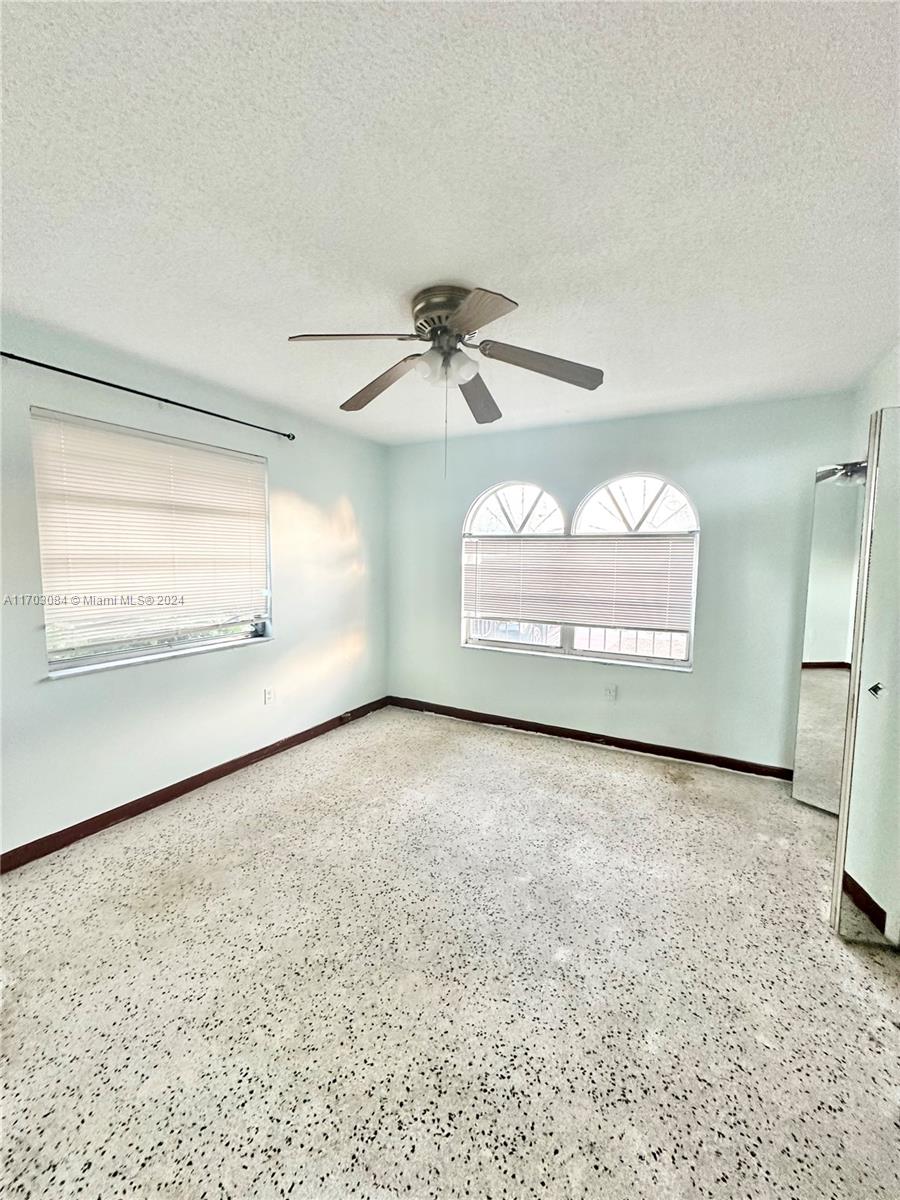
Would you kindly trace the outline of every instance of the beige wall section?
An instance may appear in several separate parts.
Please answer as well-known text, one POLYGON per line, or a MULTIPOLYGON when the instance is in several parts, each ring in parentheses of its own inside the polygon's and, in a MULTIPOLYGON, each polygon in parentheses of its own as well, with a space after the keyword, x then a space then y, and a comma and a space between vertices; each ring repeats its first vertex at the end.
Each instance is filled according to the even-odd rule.
POLYGON ((267 456, 269 467, 274 638, 268 642, 48 681, 40 608, 3 607, 3 847, 8 849, 60 829, 304 729, 385 693, 385 450, 380 446, 322 427, 298 415, 22 320, 5 320, 3 348, 295 433, 294 442, 3 360, 3 593, 40 594, 41 582, 29 430, 29 405, 36 405, 267 456), (275 703, 263 706, 265 687, 274 687, 275 703))

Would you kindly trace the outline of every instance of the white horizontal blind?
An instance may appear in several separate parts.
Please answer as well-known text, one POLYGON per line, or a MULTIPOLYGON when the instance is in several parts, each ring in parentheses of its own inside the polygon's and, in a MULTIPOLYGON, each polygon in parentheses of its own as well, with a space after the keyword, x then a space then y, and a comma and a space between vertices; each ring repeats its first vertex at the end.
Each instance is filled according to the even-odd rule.
POLYGON ((124 658, 145 652, 230 637, 250 636, 270 617, 266 459, 33 408, 32 431, 47 647, 51 667, 124 658))
POLYGON ((679 632, 691 632, 697 536, 694 532, 668 535, 646 534, 545 537, 502 537, 465 538, 463 549, 463 605, 465 617, 679 632))

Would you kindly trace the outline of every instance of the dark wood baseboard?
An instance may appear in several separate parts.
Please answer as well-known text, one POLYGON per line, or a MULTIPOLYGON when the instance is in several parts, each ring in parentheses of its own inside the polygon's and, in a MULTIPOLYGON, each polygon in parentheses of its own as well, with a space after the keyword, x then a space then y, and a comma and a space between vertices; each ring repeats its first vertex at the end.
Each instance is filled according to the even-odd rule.
POLYGON ((200 787, 290 748, 294 747, 384 707, 388 702, 386 696, 348 711, 308 729, 206 770, 144 796, 3 853, 0 857, 0 872, 9 871, 63 848, 90 835, 168 802, 200 787))
MULTIPOLYGON (((118 823, 145 812, 243 768, 310 740, 389 705, 471 721, 577 740, 599 745, 787 780, 793 779, 791 769, 745 761, 708 753, 647 743, 639 741, 447 706, 408 698, 385 696, 339 715, 311 728, 214 767, 68 827, 7 851, 0 856, 0 874, 15 869, 118 823)), ((879 910, 883 929, 884 911, 879 910)))
POLYGON ((813 661, 809 662, 801 662, 802 669, 810 670, 817 669, 839 669, 850 670, 852 665, 848 662, 838 661, 813 661))
POLYGON ((886 922, 886 911, 872 898, 870 894, 845 871, 843 875, 842 887, 843 891, 856 906, 872 923, 881 934, 885 934, 886 922))
POLYGON ((740 772, 771 777, 791 781, 794 772, 789 768, 751 762, 703 752, 654 744, 581 730, 544 724, 532 721, 463 709, 413 699, 390 696, 386 699, 390 705, 469 721, 502 726, 524 731, 567 738, 615 748, 719 767, 740 772))

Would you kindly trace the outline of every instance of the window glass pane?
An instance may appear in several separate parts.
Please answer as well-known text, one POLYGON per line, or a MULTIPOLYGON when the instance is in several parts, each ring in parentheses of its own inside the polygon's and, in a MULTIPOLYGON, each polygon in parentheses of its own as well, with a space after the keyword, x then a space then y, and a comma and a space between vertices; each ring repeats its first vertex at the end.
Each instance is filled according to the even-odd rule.
POLYGON ((687 649, 688 639, 686 634, 682 633, 672 633, 672 658, 683 661, 687 659, 687 649))
POLYGON ((614 481, 608 485, 608 490, 626 519, 628 529, 634 531, 639 527, 646 513, 653 508, 665 486, 661 480, 647 476, 630 476, 614 481))
POLYGON ((469 640, 507 642, 556 648, 561 647, 561 627, 558 625, 500 620, 473 619, 469 621, 469 640))
POLYGON ((504 487, 498 495, 498 499, 507 512, 511 530, 517 533, 522 531, 527 518, 541 495, 541 489, 529 484, 517 484, 504 487))
POLYGON ((634 475, 618 478, 599 488, 584 501, 577 513, 573 529, 574 534, 621 533, 689 532, 699 528, 696 516, 690 503, 680 490, 657 476, 634 475))
POLYGON ((658 499, 651 509, 641 528, 649 532, 679 532, 697 529, 697 521, 691 505, 680 491, 668 483, 660 494, 658 499))
POLYGON ((513 483, 499 486, 480 498, 467 516, 466 533, 479 536, 502 535, 561 535, 564 531, 564 519, 556 501, 540 488, 534 484, 513 483))
POLYGON ((579 626, 573 629, 574 650, 591 653, 617 655, 674 661, 687 661, 688 638, 687 634, 615 628, 595 628, 579 626))
POLYGON ((653 653, 655 657, 671 657, 671 634, 667 632, 654 632, 653 653))
POLYGON ((558 535, 563 533, 563 521, 561 512, 555 501, 545 493, 541 494, 520 532, 526 534, 558 535))
POLYGON ((652 656, 653 652, 653 633, 646 631, 637 631, 637 653, 642 656, 652 656))
POLYGON ((511 533, 509 521, 500 503, 498 494, 494 492, 484 500, 470 523, 470 532, 477 534, 486 535, 495 534, 502 535, 511 533))
POLYGON ((619 533, 628 532, 627 524, 611 495, 608 488, 601 488, 590 497, 578 512, 573 533, 580 534, 607 533, 619 533))

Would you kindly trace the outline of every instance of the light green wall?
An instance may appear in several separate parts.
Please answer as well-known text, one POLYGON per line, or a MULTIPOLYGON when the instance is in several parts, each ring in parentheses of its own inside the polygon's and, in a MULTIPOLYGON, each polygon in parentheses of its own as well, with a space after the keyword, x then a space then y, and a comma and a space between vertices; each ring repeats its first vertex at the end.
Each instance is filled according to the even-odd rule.
MULTIPOLYGON (((436 443, 391 448, 389 460, 389 681, 391 694, 785 767, 792 766, 815 471, 818 465, 851 457, 853 412, 850 397, 840 395, 740 405, 563 427, 459 438, 450 444, 448 479, 442 479, 442 446, 436 443), (469 503, 483 490, 506 479, 528 480, 546 487, 569 513, 590 489, 615 475, 637 471, 656 472, 682 486, 699 510, 701 530, 694 669, 690 674, 636 666, 611 665, 460 647, 460 531, 469 503), (604 701, 603 688, 618 684, 618 701, 604 701)), ((514 407, 514 390, 505 405, 514 407)))
POLYGON ((297 434, 292 442, 15 363, 3 362, 3 593, 39 594, 41 586, 28 416, 31 403, 264 455, 269 461, 274 639, 268 642, 53 681, 48 680, 40 609, 3 607, 3 846, 18 846, 295 733, 385 693, 385 448, 306 421, 297 415, 25 321, 5 319, 3 348, 297 434), (275 689, 275 704, 263 707, 263 688, 275 689))

